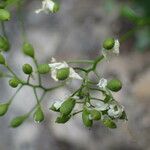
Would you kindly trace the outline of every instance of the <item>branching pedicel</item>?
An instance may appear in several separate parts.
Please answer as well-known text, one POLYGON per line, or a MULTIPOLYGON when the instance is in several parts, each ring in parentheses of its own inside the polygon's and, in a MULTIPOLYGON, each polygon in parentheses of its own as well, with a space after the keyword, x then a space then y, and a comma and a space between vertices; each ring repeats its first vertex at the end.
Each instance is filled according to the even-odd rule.
MULTIPOLYGON (((0 56, 0 64, 8 70, 9 74, 5 73, 1 73, 1 76, 10 78, 9 85, 13 88, 18 88, 14 94, 7 103, 0 104, 0 116, 4 116, 9 109, 17 93, 25 86, 31 87, 38 103, 26 114, 22 115, 15 118, 10 122, 10 126, 14 128, 19 126, 33 113, 34 120, 38 123, 42 122, 44 119, 44 114, 42 110, 41 103, 46 93, 51 92, 54 90, 66 85, 66 82, 69 82, 71 80, 80 80, 81 84, 80 88, 75 91, 69 96, 67 100, 62 101, 58 101, 54 103, 50 106, 50 110, 57 112, 58 116, 56 119, 56 123, 66 123, 73 116, 77 114, 82 113, 82 121, 86 127, 91 127, 94 121, 101 121, 106 127, 111 128, 116 128, 116 120, 128 120, 123 106, 118 103, 113 97, 112 92, 118 92, 122 87, 122 83, 118 79, 114 79, 107 81, 107 79, 99 78, 99 76, 96 72, 97 65, 103 61, 107 60, 112 55, 119 54, 119 41, 113 38, 109 38, 104 41, 102 49, 102 54, 93 60, 81 60, 66 62, 58 62, 53 57, 50 64, 38 64, 35 56, 35 52, 33 46, 29 42, 25 41, 22 47, 22 50, 24 54, 32 59, 35 64, 36 68, 33 69, 30 64, 24 64, 22 68, 23 72, 28 76, 27 80, 21 79, 11 68, 5 59, 3 54, 10 49, 10 45, 5 32, 4 27, 4 22, 9 20, 11 17, 10 13, 6 10, 4 5, 4 7, 0 9, 0 21, 1 21, 4 33, 0 38, 0 47, 1 51, 0 56), (51 74, 51 77, 60 84, 54 87, 45 88, 42 83, 41 76, 43 74, 51 74), (33 71, 37 73, 38 80, 38 84, 31 84, 30 81, 33 71), (71 66, 72 63, 76 64, 80 63, 84 63, 89 66, 84 68, 78 67, 72 68, 71 66), (95 73, 98 78, 96 83, 92 81, 89 77, 90 72, 95 73), (90 94, 94 91, 102 94, 102 97, 100 98, 95 97, 90 94), (42 89, 43 93, 40 98, 39 96, 38 98, 37 89, 42 89), (80 110, 75 111, 75 108, 80 110), (82 77, 80 74, 82 71, 82 77)), ((59 9, 59 5, 51 0, 44 0, 42 3, 42 8, 36 11, 36 13, 42 12, 51 13, 49 12, 56 13, 59 9)))

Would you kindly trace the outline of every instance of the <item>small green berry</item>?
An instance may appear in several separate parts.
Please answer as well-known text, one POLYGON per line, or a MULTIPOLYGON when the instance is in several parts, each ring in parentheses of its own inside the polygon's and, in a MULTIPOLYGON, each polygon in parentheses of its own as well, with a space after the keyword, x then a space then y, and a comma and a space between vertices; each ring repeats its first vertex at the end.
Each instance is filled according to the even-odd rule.
POLYGON ((58 80, 64 80, 68 78, 69 76, 70 71, 69 68, 62 68, 57 70, 57 75, 56 75, 58 80))
POLYGON ((33 71, 32 66, 29 64, 24 64, 22 68, 23 72, 26 74, 30 75, 33 71))
POLYGON ((91 120, 89 116, 90 116, 90 111, 86 108, 84 108, 82 114, 82 118, 83 124, 87 127, 91 127, 93 125, 93 121, 91 120))
POLYGON ((5 59, 3 55, 1 53, 0 55, 0 64, 5 65, 6 61, 5 63, 5 59))
POLYGON ((69 115, 73 109, 75 105, 75 99, 72 98, 68 98, 67 100, 63 102, 60 108, 60 112, 65 115, 69 115))
POLYGON ((117 128, 116 123, 115 125, 115 121, 114 123, 111 119, 107 118, 109 119, 105 119, 104 118, 103 123, 106 127, 114 129, 117 128))
POLYGON ((6 37, 2 36, 0 36, 0 49, 4 51, 8 51, 10 49, 10 45, 8 39, 6 37))
POLYGON ((60 7, 60 5, 56 2, 55 1, 53 8, 52 13, 55 13, 59 11, 60 7))
POLYGON ((120 89, 121 91, 122 85, 121 81, 116 79, 113 79, 109 81, 107 85, 107 88, 111 90, 111 91, 118 92, 120 89))
POLYGON ((10 124, 11 127, 14 128, 18 127, 27 119, 27 115, 22 115, 24 116, 19 116, 13 119, 12 120, 10 124))
POLYGON ((4 9, 0 9, 0 21, 6 21, 10 20, 10 13, 6 10, 4 9))
POLYGON ((3 104, 0 104, 0 117, 5 115, 7 113, 9 106, 9 104, 7 103, 3 104))
POLYGON ((23 53, 26 55, 31 57, 34 58, 34 50, 33 46, 29 43, 25 42, 23 45, 23 49, 22 47, 23 51, 23 53))
POLYGON ((44 120, 44 114, 41 108, 40 109, 40 105, 36 110, 33 116, 35 121, 35 122, 40 123, 44 120))
POLYGON ((38 65, 38 72, 41 74, 45 74, 50 72, 50 68, 48 64, 42 64, 38 65))
POLYGON ((92 120, 100 120, 101 118, 101 114, 98 110, 94 109, 90 111, 90 113, 92 120))
POLYGON ((59 123, 63 124, 67 122, 70 118, 72 116, 68 115, 65 115, 61 114, 61 115, 57 117, 55 122, 61 124, 59 123))
POLYGON ((14 88, 15 88, 19 85, 20 81, 18 79, 14 78, 13 78, 9 80, 9 85, 14 88))
POLYGON ((103 48, 107 50, 111 50, 114 46, 115 42, 114 38, 110 38, 106 39, 103 43, 103 48))

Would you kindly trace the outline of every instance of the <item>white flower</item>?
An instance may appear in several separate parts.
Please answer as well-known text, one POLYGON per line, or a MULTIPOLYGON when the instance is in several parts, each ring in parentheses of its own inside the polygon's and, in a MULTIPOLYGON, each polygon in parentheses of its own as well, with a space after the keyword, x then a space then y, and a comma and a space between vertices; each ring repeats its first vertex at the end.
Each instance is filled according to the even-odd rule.
POLYGON ((43 11, 44 12, 46 13, 53 12, 55 11, 56 3, 51 0, 43 0, 42 3, 42 8, 35 11, 37 14, 43 11))
POLYGON ((97 85, 98 87, 104 90, 106 89, 107 83, 107 79, 103 78, 102 77, 97 85))
POLYGON ((52 58, 52 60, 50 64, 49 65, 51 69, 51 74, 52 78, 56 81, 58 81, 57 76, 57 71, 60 69, 65 68, 69 68, 69 74, 68 78, 76 79, 81 80, 82 80, 82 76, 81 78, 78 73, 75 72, 73 68, 69 67, 69 66, 65 61, 63 62, 58 62, 54 59, 56 58, 52 58))
POLYGON ((108 114, 110 117, 117 118, 121 117, 124 110, 124 107, 120 105, 116 102, 111 102, 113 103, 110 103, 109 107, 108 114))
POLYGON ((102 51, 103 56, 107 59, 108 58, 115 54, 116 55, 120 54, 119 53, 120 44, 118 39, 116 39, 114 45, 114 47, 112 49, 108 50, 107 50, 103 48, 102 51))
POLYGON ((99 111, 104 111, 108 109, 109 109, 109 104, 107 103, 105 103, 101 101, 99 101, 96 105, 95 109, 99 111))
POLYGON ((59 108, 60 108, 63 102, 64 101, 58 101, 53 104, 53 105, 57 111, 59 108))

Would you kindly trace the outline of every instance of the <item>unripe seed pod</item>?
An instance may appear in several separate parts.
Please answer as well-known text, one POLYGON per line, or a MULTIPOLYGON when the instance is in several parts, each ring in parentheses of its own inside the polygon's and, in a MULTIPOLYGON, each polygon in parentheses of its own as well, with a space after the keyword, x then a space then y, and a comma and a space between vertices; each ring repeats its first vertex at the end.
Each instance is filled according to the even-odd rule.
POLYGON ((82 114, 82 118, 83 124, 87 127, 91 127, 93 125, 93 121, 89 118, 90 112, 90 111, 85 108, 84 107, 82 114))
POLYGON ((20 81, 18 79, 14 78, 13 78, 9 80, 9 85, 14 88, 15 88, 19 85, 20 81))
POLYGON ((69 68, 62 68, 57 70, 57 75, 56 75, 58 80, 64 80, 68 78, 69 76, 70 71, 69 68))
POLYGON ((44 114, 41 108, 40 109, 40 105, 36 110, 33 116, 35 121, 35 122, 40 123, 44 120, 44 114))
POLYGON ((0 36, 0 49, 4 51, 8 51, 10 49, 10 45, 8 39, 6 37, 2 36, 0 36))
POLYGON ((33 46, 29 43, 25 42, 23 45, 23 52, 24 54, 33 58, 34 58, 34 50, 33 46))
POLYGON ((0 64, 5 65, 6 61, 5 63, 5 59, 3 55, 1 53, 0 55, 0 64))
POLYGON ((115 121, 114 123, 111 119, 106 119, 102 121, 104 122, 103 123, 106 127, 114 129, 117 128, 116 123, 115 125, 115 121))
POLYGON ((11 127, 14 128, 18 127, 27 119, 27 115, 22 115, 24 116, 19 116, 13 119, 12 120, 10 124, 11 127))
POLYGON ((73 109, 75 105, 75 99, 72 98, 68 98, 67 100, 63 102, 60 108, 60 112, 65 115, 69 115, 73 109))
POLYGON ((52 13, 55 13, 59 11, 60 7, 58 3, 56 2, 55 1, 52 11, 52 13))
POLYGON ((41 74, 45 74, 50 72, 50 68, 48 64, 42 64, 38 65, 38 72, 41 74))
POLYGON ((24 64, 22 68, 23 72, 26 74, 30 75, 33 71, 32 66, 29 64, 24 64))
POLYGON ((114 38, 110 38, 106 39, 103 43, 103 48, 107 50, 111 50, 114 46, 115 42, 114 38))
POLYGON ((0 21, 6 21, 10 20, 10 13, 6 10, 4 9, 0 9, 0 21))
POLYGON ((109 81, 107 85, 108 86, 106 87, 112 91, 117 92, 122 88, 122 84, 120 80, 114 79, 113 79, 109 81))
POLYGON ((65 115, 61 114, 61 115, 57 117, 55 122, 58 123, 64 124, 65 123, 69 120, 71 116, 69 115, 65 115))
POLYGON ((90 111, 90 115, 92 120, 100 120, 101 118, 101 114, 98 110, 94 109, 90 111))
POLYGON ((7 103, 3 104, 0 104, 0 116, 4 116, 7 112, 9 107, 9 104, 7 103))

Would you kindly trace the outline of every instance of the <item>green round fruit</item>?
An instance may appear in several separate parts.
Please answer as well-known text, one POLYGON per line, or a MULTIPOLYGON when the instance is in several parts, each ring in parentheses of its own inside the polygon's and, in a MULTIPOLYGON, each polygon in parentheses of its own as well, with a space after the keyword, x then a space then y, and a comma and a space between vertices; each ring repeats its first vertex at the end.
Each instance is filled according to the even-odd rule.
POLYGON ((62 68, 57 70, 57 75, 56 76, 58 80, 64 80, 68 78, 69 77, 70 69, 68 68, 62 68))
POLYGON ((55 1, 53 8, 52 13, 55 13, 59 11, 60 7, 60 5, 56 2, 55 1))
POLYGON ((40 107, 38 107, 33 116, 35 121, 38 123, 41 123, 44 119, 44 114, 40 107))
POLYGON ((29 64, 24 64, 22 68, 23 72, 26 74, 30 75, 33 71, 32 66, 29 64))
POLYGON ((19 116, 13 119, 12 120, 10 124, 10 125, 12 128, 16 128, 20 126, 25 120, 27 117, 26 115, 22 115, 24 116, 19 116))
POLYGON ((103 43, 103 48, 107 50, 111 50, 114 46, 115 42, 114 38, 110 38, 106 39, 103 43))
POLYGON ((9 104, 7 103, 3 104, 0 104, 0 116, 4 116, 7 112, 9 107, 9 104))
POLYGON ((50 72, 50 68, 48 64, 42 64, 38 65, 38 72, 41 74, 45 74, 50 72))
POLYGON ((20 83, 18 79, 14 78, 13 78, 9 80, 9 85, 14 88, 16 88, 19 84, 20 83))
POLYGON ((101 113, 97 110, 94 109, 90 111, 90 113, 92 120, 100 120, 101 118, 101 113))
POLYGON ((5 63, 5 59, 3 55, 1 53, 0 55, 0 64, 5 65, 6 61, 5 63))
POLYGON ((0 9, 0 21, 6 21, 10 20, 10 15, 9 11, 8 11, 4 9, 0 9))
POLYGON ((34 48, 33 47, 30 43, 26 42, 23 44, 23 48, 21 49, 23 49, 23 53, 26 55, 31 57, 34 58, 34 48))
POLYGON ((117 92, 120 90, 121 90, 122 86, 122 84, 120 80, 116 79, 113 79, 109 81, 107 85, 107 88, 112 91, 117 92))
POLYGON ((2 36, 0 36, 0 49, 4 51, 8 51, 10 49, 10 45, 8 39, 6 37, 2 36))

